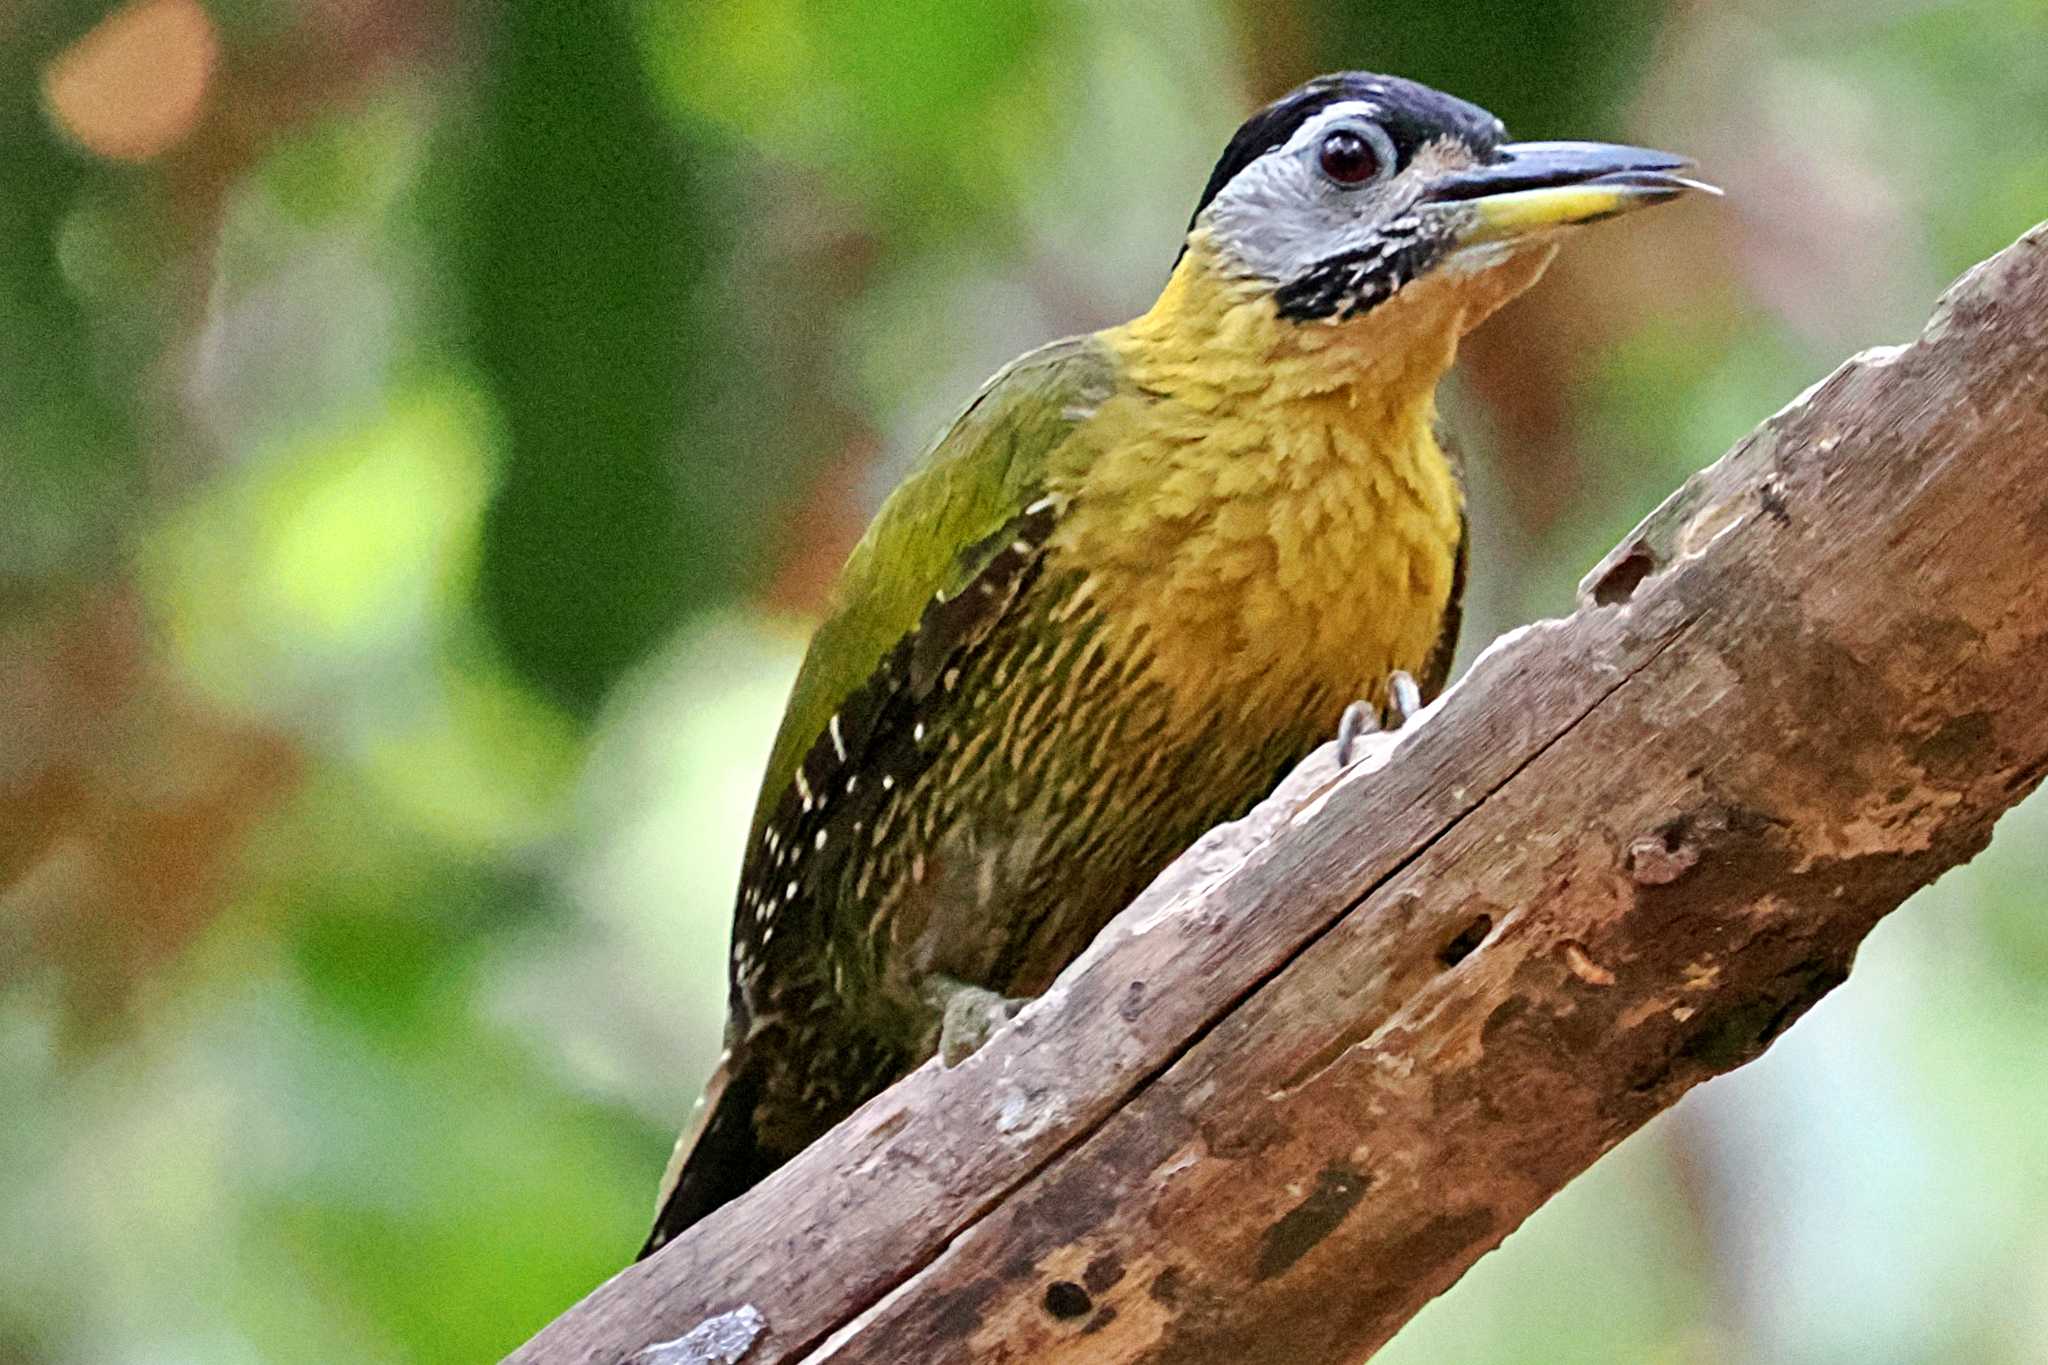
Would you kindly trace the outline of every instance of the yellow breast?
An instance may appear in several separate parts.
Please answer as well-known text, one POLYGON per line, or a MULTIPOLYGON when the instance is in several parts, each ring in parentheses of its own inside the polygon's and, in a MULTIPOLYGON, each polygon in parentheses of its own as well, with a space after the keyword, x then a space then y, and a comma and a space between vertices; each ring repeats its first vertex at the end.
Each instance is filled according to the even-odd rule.
POLYGON ((1435 389, 1481 301, 1419 284, 1351 323, 1294 323, 1278 317, 1268 290, 1221 275, 1199 232, 1156 306, 1136 321, 1103 334, 1127 375, 1054 478, 1071 503, 1053 545, 1092 570, 1089 589, 1110 621, 1152 659, 1152 673, 1192 705, 1212 713, 1219 701, 1251 720, 1276 705, 1334 710, 1357 696, 1378 698, 1392 669, 1420 670, 1437 641, 1452 588, 1462 527, 1462 495, 1455 470, 1434 436, 1435 389))

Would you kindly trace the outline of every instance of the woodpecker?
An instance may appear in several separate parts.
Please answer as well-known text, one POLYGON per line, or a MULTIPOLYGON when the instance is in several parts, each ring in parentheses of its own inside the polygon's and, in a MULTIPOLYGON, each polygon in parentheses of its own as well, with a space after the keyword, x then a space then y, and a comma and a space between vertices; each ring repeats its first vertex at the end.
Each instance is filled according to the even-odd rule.
POLYGON ((1510 142, 1500 121, 1478 106, 1397 77, 1347 71, 1310 81, 1246 120, 1215 164, 1158 301, 1135 321, 1031 351, 995 375, 886 501, 846 565, 790 695, 749 834, 733 929, 725 1051, 665 1177, 645 1255, 746 1190, 861 1104, 936 1053, 957 1061, 1052 981, 1117 911, 1206 829, 1244 814, 1361 702, 1402 712, 1442 688, 1457 633, 1468 543, 1460 471, 1438 435, 1435 394, 1464 334, 1539 279, 1565 230, 1702 190, 1679 155, 1599 142, 1510 142))

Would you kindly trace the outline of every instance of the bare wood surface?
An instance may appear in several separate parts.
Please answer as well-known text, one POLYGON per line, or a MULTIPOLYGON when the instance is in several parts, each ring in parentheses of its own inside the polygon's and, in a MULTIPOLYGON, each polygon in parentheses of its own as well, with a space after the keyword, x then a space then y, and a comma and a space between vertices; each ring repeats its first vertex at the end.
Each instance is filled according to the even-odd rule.
POLYGON ((1748 1061, 1846 974, 1856 946, 1880 916, 1986 844, 1994 821, 2048 773, 2048 226, 1959 281, 1916 344, 1857 356, 1689 482, 1586 579, 1579 612, 1499 641, 1422 720, 1344 773, 1321 753, 1247 820, 1214 832, 1164 875, 1038 1003, 959 1068, 928 1066, 878 1098, 754 1192, 599 1288, 508 1359, 528 1365, 696 1362, 1334 1362, 1360 1360, 1589 1163, 1697 1083, 1748 1061))

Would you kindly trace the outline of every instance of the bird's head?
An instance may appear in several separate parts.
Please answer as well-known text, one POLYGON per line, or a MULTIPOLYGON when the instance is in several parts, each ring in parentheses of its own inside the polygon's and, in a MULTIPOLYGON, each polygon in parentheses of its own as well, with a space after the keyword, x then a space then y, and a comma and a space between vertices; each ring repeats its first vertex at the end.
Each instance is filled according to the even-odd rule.
POLYGON ((1559 231, 1669 200, 1700 184, 1681 175, 1692 163, 1667 152, 1595 142, 1510 142, 1500 119, 1472 104, 1401 78, 1348 71, 1315 79, 1254 114, 1236 133, 1217 164, 1192 219, 1183 264, 1216 273, 1241 288, 1270 294, 1280 319, 1297 323, 1344 322, 1364 315, 1408 291, 1472 301, 1456 314, 1466 327, 1535 280, 1551 256, 1559 231))

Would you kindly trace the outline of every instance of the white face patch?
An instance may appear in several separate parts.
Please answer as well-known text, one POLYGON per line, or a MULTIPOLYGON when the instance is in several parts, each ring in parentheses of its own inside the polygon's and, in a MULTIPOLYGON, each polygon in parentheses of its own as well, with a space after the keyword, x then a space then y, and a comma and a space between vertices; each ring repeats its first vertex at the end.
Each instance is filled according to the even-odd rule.
POLYGON ((1333 104, 1305 121, 1284 146, 1268 151, 1230 179, 1198 220, 1211 231, 1226 261, 1248 274, 1274 283, 1294 279, 1316 263, 1364 246, 1388 201, 1392 181, 1385 179, 1357 189, 1338 188, 1318 172, 1315 161, 1322 139, 1334 126, 1370 124, 1380 110, 1371 102, 1353 100, 1333 104))
MULTIPOLYGON (((1447 132, 1413 151, 1407 164, 1352 189, 1337 184, 1318 166, 1324 140, 1332 131, 1350 126, 1383 149, 1385 162, 1393 161, 1391 142, 1373 119, 1383 111, 1371 100, 1348 100, 1331 105, 1305 120, 1284 145, 1264 153, 1227 182, 1197 219, 1196 227, 1208 231, 1225 271, 1280 287, 1304 279, 1318 266, 1344 257, 1354 257, 1369 274, 1373 257, 1411 249, 1428 232, 1431 210, 1414 207, 1426 184, 1476 164, 1470 147, 1447 132)), ((1459 264, 1477 273, 1501 259, 1490 253, 1459 264)))

